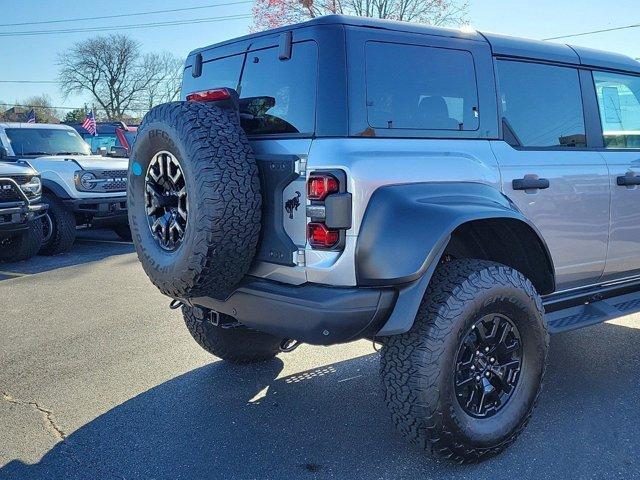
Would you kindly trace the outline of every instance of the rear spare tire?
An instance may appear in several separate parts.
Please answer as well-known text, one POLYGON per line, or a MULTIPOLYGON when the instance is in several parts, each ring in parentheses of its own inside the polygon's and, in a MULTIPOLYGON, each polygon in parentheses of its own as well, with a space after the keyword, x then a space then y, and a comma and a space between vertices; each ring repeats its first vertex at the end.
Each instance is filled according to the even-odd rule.
POLYGON ((134 245, 146 274, 163 293, 174 298, 189 298, 205 295, 221 297, 231 291, 248 271, 256 251, 261 225, 261 199, 258 169, 248 141, 235 112, 195 102, 173 102, 154 107, 145 117, 139 129, 129 165, 128 184, 128 214, 134 245))

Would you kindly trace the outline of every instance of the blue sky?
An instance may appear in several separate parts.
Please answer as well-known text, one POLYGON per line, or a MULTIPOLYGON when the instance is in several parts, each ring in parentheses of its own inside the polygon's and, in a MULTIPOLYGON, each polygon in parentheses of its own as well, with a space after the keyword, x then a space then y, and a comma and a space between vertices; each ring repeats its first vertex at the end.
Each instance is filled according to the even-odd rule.
MULTIPOLYGON (((636 0, 617 0, 611 3, 600 0, 565 1, 557 0, 470 0, 470 19, 472 26, 478 29, 539 39, 560 35, 640 23, 640 2, 636 0)), ((132 12, 130 17, 116 19, 44 25, 0 26, 0 34, 16 31, 103 26, 119 26, 142 23, 245 14, 251 14, 251 3, 169 14, 146 16, 134 16, 136 12, 226 3, 234 0, 112 0, 105 2, 92 2, 73 0, 0 0, 0 24, 98 16, 132 12)), ((2 83, 1 80, 55 80, 57 75, 56 55, 91 33, 74 33, 36 36, 0 36, 0 102, 11 102, 47 92, 57 106, 82 106, 86 99, 82 97, 63 98, 56 84, 35 84, 31 85, 2 83)), ((193 48, 247 33, 251 19, 240 19, 221 22, 143 29, 123 29, 141 43, 144 51, 158 51, 167 50, 183 57, 193 48)), ((635 57, 640 57, 640 28, 574 38, 566 41, 574 44, 620 52, 635 57)))

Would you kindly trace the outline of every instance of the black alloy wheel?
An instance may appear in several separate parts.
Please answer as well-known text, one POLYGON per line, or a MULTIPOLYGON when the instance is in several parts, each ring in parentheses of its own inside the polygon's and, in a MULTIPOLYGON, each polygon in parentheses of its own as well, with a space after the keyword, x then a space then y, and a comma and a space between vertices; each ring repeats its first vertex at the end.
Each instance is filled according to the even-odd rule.
POLYGON ((492 314, 484 316, 473 325, 463 340, 458 350, 454 380, 455 393, 461 407, 469 415, 476 418, 488 418, 500 411, 509 400, 517 385, 522 365, 522 344, 517 326, 506 316, 501 314, 492 314))
POLYGON ((184 174, 181 165, 173 154, 167 151, 161 151, 154 155, 149 164, 145 178, 145 187, 146 201, 145 205, 149 227, 154 238, 161 248, 170 252, 175 251, 183 241, 186 229, 188 217, 187 192, 184 174))

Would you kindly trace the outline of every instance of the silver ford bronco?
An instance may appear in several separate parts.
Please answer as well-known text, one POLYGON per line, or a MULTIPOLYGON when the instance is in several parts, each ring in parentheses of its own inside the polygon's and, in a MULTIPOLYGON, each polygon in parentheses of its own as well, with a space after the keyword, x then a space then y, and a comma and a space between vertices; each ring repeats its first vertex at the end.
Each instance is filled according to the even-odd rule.
POLYGON ((397 428, 413 442, 458 462, 482 460, 505 449, 525 427, 538 398, 547 360, 549 334, 583 327, 640 310, 640 63, 624 56, 564 45, 483 33, 331 15, 305 23, 243 37, 193 51, 185 62, 182 101, 160 105, 148 113, 140 127, 128 171, 129 219, 139 259, 152 282, 182 310, 189 331, 202 347, 222 359, 240 363, 263 361, 303 343, 328 345, 368 338, 382 344, 380 374, 386 403, 397 428))

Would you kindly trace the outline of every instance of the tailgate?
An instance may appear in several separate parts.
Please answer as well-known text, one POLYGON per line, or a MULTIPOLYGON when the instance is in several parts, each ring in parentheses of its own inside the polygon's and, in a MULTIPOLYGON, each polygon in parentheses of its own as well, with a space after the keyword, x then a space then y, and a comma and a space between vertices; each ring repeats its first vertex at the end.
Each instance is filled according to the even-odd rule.
POLYGON ((263 206, 261 236, 255 261, 266 262, 286 266, 296 266, 298 251, 305 248, 306 240, 306 158, 298 155, 280 154, 257 154, 256 158, 260 173, 263 206))

